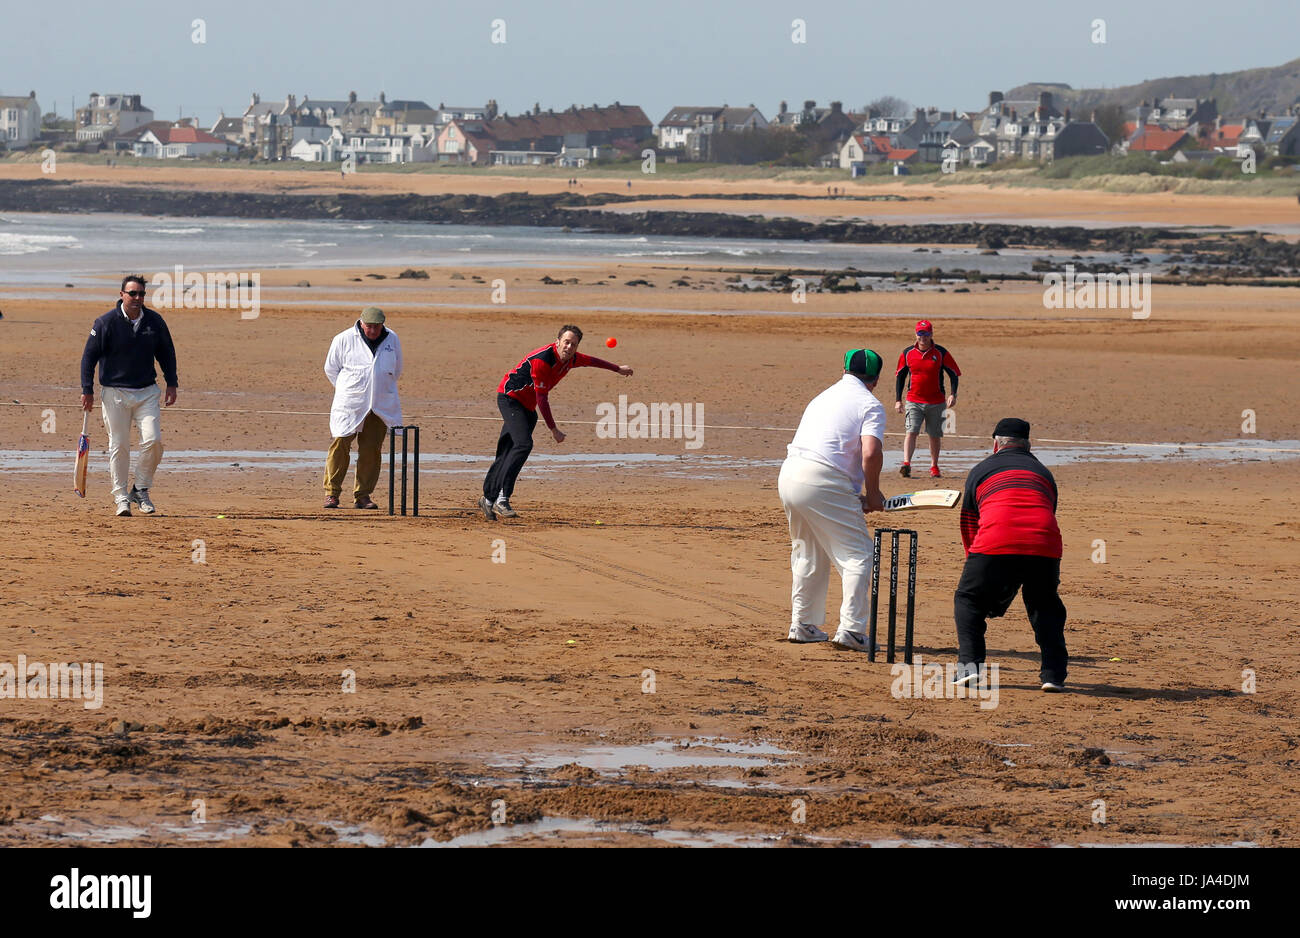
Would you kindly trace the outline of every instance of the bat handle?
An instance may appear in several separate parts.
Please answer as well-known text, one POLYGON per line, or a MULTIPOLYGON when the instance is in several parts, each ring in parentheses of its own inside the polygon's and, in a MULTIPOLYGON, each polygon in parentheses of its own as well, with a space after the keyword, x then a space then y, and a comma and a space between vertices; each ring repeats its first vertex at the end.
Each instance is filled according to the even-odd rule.
POLYGON ((84 435, 87 433, 88 425, 89 411, 83 411, 83 424, 81 434, 84 435))

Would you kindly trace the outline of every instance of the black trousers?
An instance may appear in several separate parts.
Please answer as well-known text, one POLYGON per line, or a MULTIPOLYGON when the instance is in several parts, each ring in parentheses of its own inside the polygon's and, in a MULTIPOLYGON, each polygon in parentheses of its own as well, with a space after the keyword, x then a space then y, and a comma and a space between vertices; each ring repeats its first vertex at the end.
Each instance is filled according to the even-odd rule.
POLYGON ((1063 682, 1067 675, 1068 656, 1064 638, 1066 609, 1058 594, 1061 559, 1027 555, 986 555, 968 554, 954 598, 954 613, 959 645, 959 664, 985 662, 987 618, 1000 618, 1008 610, 1018 591, 1022 593, 1023 601, 1042 656, 1040 681, 1063 682))
POLYGON ((498 393, 497 402, 504 421, 498 442, 495 458, 485 478, 483 488, 484 497, 494 502, 502 492, 508 500, 512 495, 516 480, 533 448, 532 434, 538 419, 537 410, 530 410, 509 395, 498 393))

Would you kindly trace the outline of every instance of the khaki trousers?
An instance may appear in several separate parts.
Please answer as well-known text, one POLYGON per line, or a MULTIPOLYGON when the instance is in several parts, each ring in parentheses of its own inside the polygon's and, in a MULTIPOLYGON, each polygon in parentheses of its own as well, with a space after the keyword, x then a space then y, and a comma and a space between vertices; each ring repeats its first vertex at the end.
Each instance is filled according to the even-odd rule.
POLYGON ((374 413, 369 412, 358 433, 333 439, 328 453, 324 479, 325 494, 337 497, 341 495, 344 479, 349 468, 351 445, 355 438, 357 442, 357 461, 354 494, 354 499, 359 500, 370 496, 377 485, 381 469, 383 442, 388 430, 386 423, 374 413))

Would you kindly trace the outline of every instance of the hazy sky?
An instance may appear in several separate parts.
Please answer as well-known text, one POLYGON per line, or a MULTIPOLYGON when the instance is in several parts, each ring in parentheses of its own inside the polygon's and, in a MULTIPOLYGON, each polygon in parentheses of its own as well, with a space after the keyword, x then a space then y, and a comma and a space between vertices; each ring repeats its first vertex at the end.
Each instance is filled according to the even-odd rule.
POLYGON ((267 100, 285 97, 343 98, 353 89, 361 97, 418 98, 432 104, 480 104, 493 97, 504 111, 621 101, 640 105, 656 124, 674 104, 756 104, 769 119, 781 102, 842 100, 848 110, 887 93, 919 105, 966 109, 983 106, 989 91, 1032 81, 1061 81, 1076 87, 1118 86, 1151 78, 1279 65, 1300 55, 1300 4, 1295 0, 913 0, 841 2, 826 0, 477 0, 456 4, 409 0, 291 3, 280 0, 73 0, 6 4, 5 52, 0 61, 0 95, 36 91, 43 110, 68 115, 73 98, 82 107, 91 91, 140 93, 159 118, 175 119, 179 108, 209 124, 221 111, 240 115, 254 90, 267 100), (1092 43, 1094 19, 1105 20, 1106 44, 1092 43), (505 43, 492 43, 492 20, 505 20, 505 43), (206 43, 193 43, 193 19, 205 20, 206 43), (806 43, 791 42, 795 18, 806 23, 806 43))

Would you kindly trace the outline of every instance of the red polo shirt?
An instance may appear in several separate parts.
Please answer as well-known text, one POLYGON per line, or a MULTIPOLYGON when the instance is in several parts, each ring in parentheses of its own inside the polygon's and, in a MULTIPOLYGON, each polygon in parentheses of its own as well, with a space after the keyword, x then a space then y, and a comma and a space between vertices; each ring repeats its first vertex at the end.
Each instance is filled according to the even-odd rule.
POLYGON ((949 373, 953 379, 953 393, 956 393, 957 379, 961 373, 955 361, 947 350, 936 343, 931 345, 929 350, 923 352, 914 344, 903 350, 899 357, 896 374, 897 393, 901 394, 906 379, 906 401, 928 404, 941 404, 946 402, 944 382, 944 372, 949 373))

